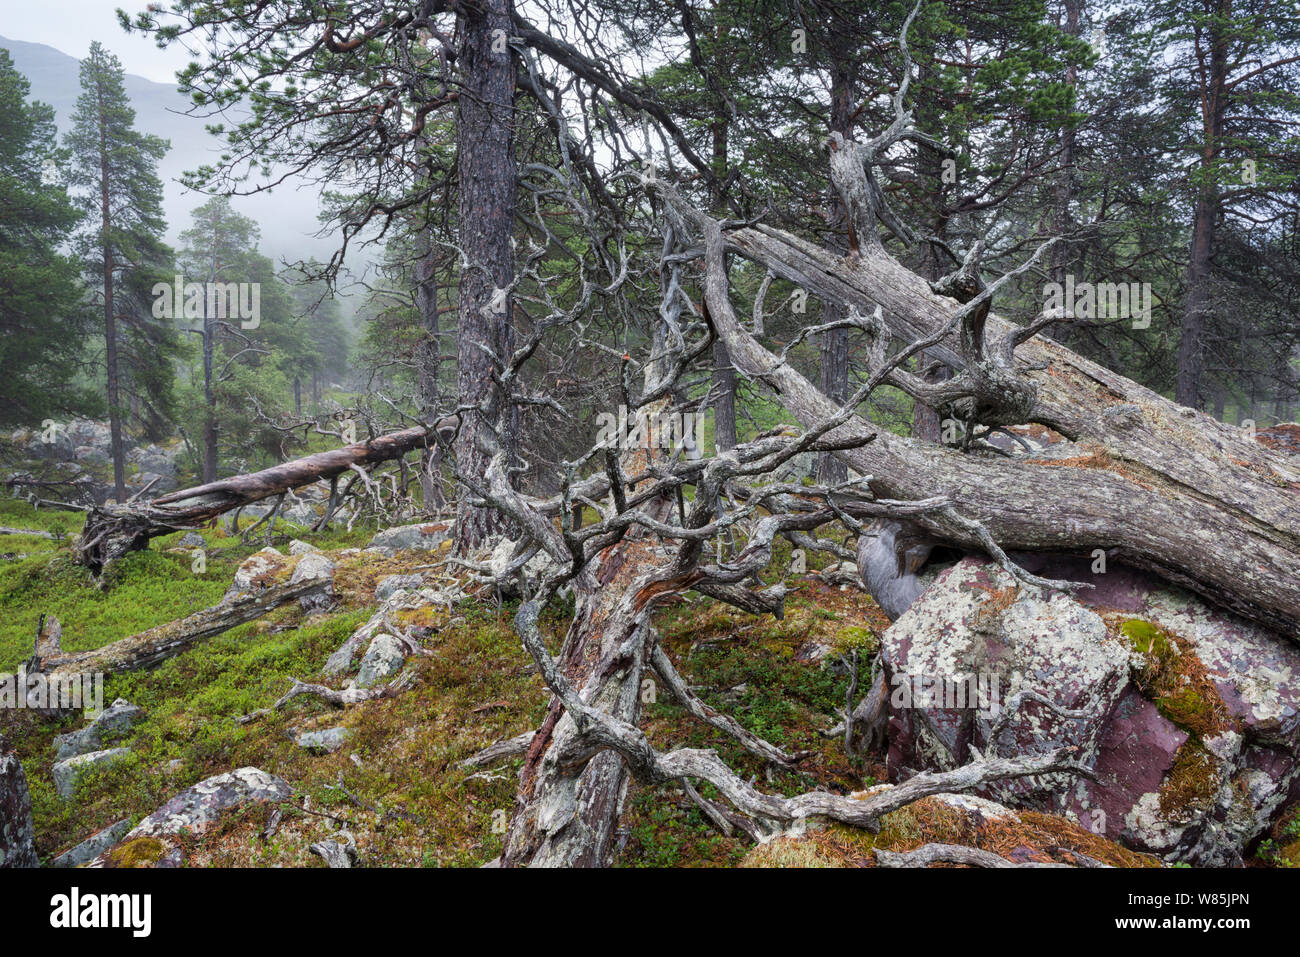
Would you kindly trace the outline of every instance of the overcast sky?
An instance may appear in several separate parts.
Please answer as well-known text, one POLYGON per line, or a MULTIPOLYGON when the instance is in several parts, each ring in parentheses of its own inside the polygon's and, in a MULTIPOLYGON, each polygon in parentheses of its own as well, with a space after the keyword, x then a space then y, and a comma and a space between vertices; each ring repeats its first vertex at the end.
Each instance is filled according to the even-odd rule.
POLYGON ((0 0, 0 35, 16 40, 46 44, 79 59, 85 56, 92 40, 98 40, 119 58, 127 72, 159 82, 175 83, 175 72, 189 63, 189 56, 175 44, 166 50, 159 50, 152 39, 136 33, 128 34, 118 25, 115 10, 120 7, 133 16, 145 8, 148 0, 0 0))

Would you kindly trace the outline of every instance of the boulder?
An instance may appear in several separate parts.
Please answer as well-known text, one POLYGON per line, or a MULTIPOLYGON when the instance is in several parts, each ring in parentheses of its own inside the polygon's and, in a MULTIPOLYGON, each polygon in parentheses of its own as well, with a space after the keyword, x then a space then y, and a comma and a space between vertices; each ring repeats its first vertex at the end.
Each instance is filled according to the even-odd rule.
POLYGON ((437 550, 449 537, 449 526, 442 523, 428 523, 394 527, 380 531, 372 538, 371 547, 399 550, 419 550, 430 551, 437 550))
POLYGON ((140 708, 122 699, 117 699, 85 728, 56 736, 53 743, 56 750, 56 760, 60 761, 101 749, 107 744, 122 737, 144 718, 144 713, 140 708))
POLYGON ((372 640, 361 662, 356 681, 356 686, 362 688, 370 688, 390 678, 401 670, 406 658, 406 649, 398 638, 389 634, 378 634, 372 640))
POLYGON ((1012 806, 1063 813, 1097 833, 1168 860, 1213 865, 1237 864, 1247 845, 1266 830, 1297 784, 1300 737, 1300 648, 1144 573, 1118 566, 1094 573, 1088 561, 1022 556, 1022 564, 1043 577, 1091 582, 1095 587, 1068 594, 1015 586, 1005 571, 981 558, 968 558, 949 569, 882 636, 882 654, 890 701, 888 766, 892 777, 955 767, 991 750, 1004 757, 1070 744, 1097 778, 1063 775, 994 783, 979 793, 1012 806), (1027 697, 1004 713, 1020 691, 1035 692, 1068 716, 1027 697))
POLYGON ((297 735, 295 739, 298 746, 310 751, 321 753, 332 753, 338 751, 353 734, 351 729, 340 727, 334 727, 325 729, 303 732, 297 735))
POLYGON ((15 754, 0 751, 0 868, 38 867, 40 863, 34 845, 35 839, 27 781, 21 763, 15 754))
POLYGON ((58 856, 50 863, 53 868, 76 868, 93 860, 105 851, 120 841, 129 829, 130 821, 127 817, 101 830, 69 850, 58 856))
POLYGON ((110 457, 107 451, 101 448, 94 446, 78 446, 73 451, 73 460, 79 463, 100 464, 109 462, 110 457))
POLYGON ((130 755, 130 748, 113 748, 84 753, 59 761, 53 765, 52 772, 57 792, 64 801, 72 799, 77 780, 86 771, 92 768, 106 768, 130 755))
POLYGON ((333 602, 333 591, 332 582, 336 564, 322 552, 314 551, 302 555, 299 559, 290 579, 291 585, 313 580, 323 580, 329 584, 322 592, 298 599, 301 606, 306 611, 323 609, 333 602))
POLYGON ((381 578, 376 585, 375 594, 375 599, 379 601, 386 601, 399 591, 417 591, 423 587, 424 581, 423 576, 418 574, 410 574, 406 575, 392 575, 381 578))
POLYGON ((297 539, 292 539, 289 545, 289 554, 292 556, 298 556, 321 551, 317 547, 307 542, 297 539))
POLYGON ((206 540, 198 533, 190 530, 177 541, 177 547, 186 548, 202 548, 206 547, 206 540))
POLYGON ((293 793, 291 786, 279 777, 254 767, 245 767, 206 779, 181 792, 133 828, 114 848, 99 855, 92 865, 98 867, 131 866, 173 867, 184 863, 184 853, 175 838, 179 836, 200 836, 208 832, 225 813, 252 804, 275 803, 289 799, 293 793))
POLYGON ((287 564, 287 557, 272 547, 266 547, 250 556, 239 567, 236 571, 231 584, 224 596, 223 602, 244 594, 252 594, 265 589, 278 581, 287 564))

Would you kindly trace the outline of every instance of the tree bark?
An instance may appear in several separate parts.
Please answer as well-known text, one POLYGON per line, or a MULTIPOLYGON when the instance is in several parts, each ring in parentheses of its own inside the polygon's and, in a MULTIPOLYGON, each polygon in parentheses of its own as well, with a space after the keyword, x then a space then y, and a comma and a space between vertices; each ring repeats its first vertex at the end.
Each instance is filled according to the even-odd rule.
MULTIPOLYGON (((872 477, 871 488, 878 496, 901 499, 948 495, 959 513, 979 520, 1004 548, 1049 551, 1106 549, 1110 558, 1145 568, 1295 639, 1300 636, 1300 475, 1282 459, 1238 430, 1177 404, 1052 342, 1038 337, 1018 347, 1016 367, 1036 391, 1030 420, 1047 425, 1079 445, 1077 457, 1053 460, 985 458, 895 437, 855 417, 827 437, 862 432, 875 436, 868 446, 839 453, 853 469, 872 477)), ((908 343, 943 330, 960 306, 933 293, 925 282, 878 247, 842 259, 794 236, 769 227, 743 227, 726 233, 725 247, 822 297, 857 306, 864 315, 879 302, 890 333, 908 343)), ((724 277, 710 276, 705 295, 714 323, 737 368, 772 388, 805 428, 829 419, 839 408, 790 367, 780 363, 734 319, 724 277)), ((971 531, 938 514, 917 519, 938 538, 978 549, 971 531)), ((955 333, 930 350, 959 371, 966 366, 955 333)), ((990 342, 1011 333, 1011 324, 991 313, 984 328, 990 342)))
MULTIPOLYGON (((547 717, 532 739, 522 772, 515 810, 502 861, 503 866, 566 867, 609 865, 628 781, 628 769, 622 757, 610 749, 586 754, 582 730, 554 697, 547 717)), ((641 714, 641 684, 654 649, 654 638, 647 635, 654 603, 670 593, 659 577, 672 560, 672 549, 656 549, 651 540, 633 530, 602 552, 590 568, 574 580, 575 612, 558 660, 570 683, 590 705, 634 726, 641 714)), ((641 507, 648 513, 668 517, 674 504, 667 496, 641 507)))
MULTIPOLYGON (((845 49, 847 37, 833 37, 828 45, 832 60, 829 129, 848 138, 852 132, 856 76, 855 51, 845 49)), ((848 330, 841 328, 823 332, 820 337, 820 359, 819 384, 822 392, 831 399, 842 402, 848 397, 848 351, 849 339, 848 330)), ((817 479, 822 484, 836 484, 847 479, 847 470, 842 460, 829 453, 820 453, 817 458, 817 479)), ((842 231, 845 220, 845 209, 838 190, 832 185, 829 190, 830 223, 842 231)), ((828 323, 845 319, 845 309, 841 303, 829 300, 824 303, 822 322, 828 323)))
POLYGON ((711 388, 714 411, 714 442, 717 450, 724 451, 734 448, 737 442, 736 409, 735 405, 736 391, 736 377, 725 344, 721 342, 716 342, 713 349, 713 379, 711 388))
MULTIPOLYGON (((427 447, 432 441, 429 428, 415 427, 336 449, 315 454, 254 473, 234 476, 220 481, 170 493, 138 504, 96 507, 90 511, 76 549, 77 560, 98 574, 108 562, 127 552, 146 547, 151 538, 182 529, 199 527, 228 511, 309 484, 338 476, 352 469, 395 459, 409 452, 427 447)), ((446 419, 437 426, 447 435, 455 425, 446 419)))
POLYGON ((106 119, 101 93, 99 120, 100 142, 100 178, 101 238, 103 261, 106 385, 106 394, 110 427, 110 442, 116 500, 120 503, 125 500, 125 462, 121 421, 118 349, 114 293, 112 225, 106 119))
POLYGON ((56 642, 50 652, 33 661, 31 671, 54 677, 67 677, 77 674, 115 674, 148 668, 185 651, 199 642, 261 617, 277 607, 292 601, 316 595, 330 586, 327 579, 311 579, 299 583, 275 585, 263 591, 235 598, 186 617, 89 651, 64 653, 56 642))
POLYGON ((1194 210, 1188 270, 1188 285, 1181 326, 1176 381, 1176 400, 1185 406, 1201 408, 1201 383, 1204 366, 1204 342, 1210 302, 1211 272, 1220 202, 1215 166, 1219 156, 1224 131, 1228 66, 1227 41, 1212 18, 1230 15, 1222 9, 1231 5, 1220 2, 1210 20, 1208 36, 1210 45, 1208 70, 1202 76, 1200 95, 1203 137, 1200 176, 1194 210))
MULTIPOLYGON (((464 259, 459 282, 458 321, 458 396, 460 405, 481 406, 481 410, 467 412, 455 443, 456 464, 465 475, 483 475, 494 444, 513 447, 516 416, 492 378, 501 372, 513 346, 512 301, 505 293, 513 282, 512 238, 516 185, 516 169, 513 140, 516 63, 506 41, 512 34, 512 0, 486 0, 462 8, 460 23, 462 38, 457 66, 463 83, 457 101, 457 139, 460 245, 464 259)), ((506 524, 498 512, 472 504, 467 488, 459 489, 456 548, 462 554, 505 530, 506 524)))

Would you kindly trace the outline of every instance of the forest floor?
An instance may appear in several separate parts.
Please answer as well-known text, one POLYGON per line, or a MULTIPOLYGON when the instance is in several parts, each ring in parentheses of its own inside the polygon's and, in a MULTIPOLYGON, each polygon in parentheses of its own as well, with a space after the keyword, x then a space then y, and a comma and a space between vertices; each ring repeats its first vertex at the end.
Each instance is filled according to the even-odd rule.
MULTIPOLYGON (((296 678, 316 682, 326 658, 373 612, 376 581, 430 563, 427 551, 384 558, 354 554, 337 562, 334 607, 308 616, 293 604, 205 642, 151 670, 106 678, 104 704, 120 697, 142 708, 146 716, 121 743, 132 755, 105 770, 81 775, 71 801, 58 797, 51 772, 54 736, 81 726, 80 718, 50 721, 27 711, 0 710, 0 734, 21 759, 29 782, 39 852, 46 861, 123 817, 139 821, 179 791, 208 777, 250 764, 281 777, 296 789, 272 838, 262 836, 272 808, 261 804, 227 816, 217 829, 186 847, 189 866, 325 866, 308 845, 347 829, 366 866, 478 866, 501 854, 500 821, 510 813, 520 759, 472 774, 458 763, 486 746, 538 726, 545 698, 535 669, 511 627, 514 605, 479 599, 424 612, 433 634, 406 667, 415 671, 414 687, 400 695, 338 710, 306 697, 249 724, 236 719, 275 702, 296 678), (343 748, 333 754, 313 754, 294 743, 295 733, 338 726, 353 732, 343 748)), ((687 680, 705 701, 734 715, 746 728, 785 748, 813 752, 793 771, 767 770, 722 734, 694 720, 666 695, 647 706, 643 727, 657 746, 713 747, 745 777, 756 776, 774 791, 791 794, 817 787, 850 794, 883 781, 883 764, 852 765, 840 741, 823 735, 845 703, 849 680, 839 656, 856 648, 867 661, 887 620, 861 591, 828 585, 812 575, 797 580, 783 620, 752 618, 713 602, 684 599, 660 612, 655 625, 687 680)), ((265 545, 261 532, 247 545, 220 528, 204 529, 208 566, 202 575, 191 571, 191 553, 169 536, 117 562, 101 584, 72 562, 67 543, 77 530, 75 517, 8 499, 0 503, 0 527, 52 531, 55 539, 4 533, 0 543, 0 673, 15 672, 30 654, 40 615, 53 614, 62 622, 64 650, 92 649, 220 602, 239 563, 265 545)), ((1119 866, 1156 863, 1051 815, 1022 814, 1017 827, 972 834, 931 798, 887 817, 879 836, 834 826, 759 846, 717 832, 679 787, 631 785, 615 864, 622 866, 871 866, 873 847, 907 850, 933 840, 995 849, 1064 845, 1119 866)), ((374 531, 290 532, 328 553, 365 546, 374 531)), ((1291 864, 1299 821, 1284 825, 1257 863, 1291 864)), ((542 621, 557 647, 567 623, 567 608, 556 607, 542 621)))

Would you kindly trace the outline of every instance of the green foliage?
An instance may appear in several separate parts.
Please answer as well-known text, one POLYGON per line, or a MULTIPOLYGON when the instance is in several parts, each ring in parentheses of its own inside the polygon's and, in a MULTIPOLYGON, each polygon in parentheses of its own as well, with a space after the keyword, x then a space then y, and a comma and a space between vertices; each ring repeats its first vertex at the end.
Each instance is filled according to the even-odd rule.
POLYGON ((88 318, 81 309, 76 262, 59 251, 80 217, 58 173, 53 110, 41 102, 28 102, 29 81, 15 70, 8 52, 0 49, 0 175, 0 370, 0 424, 39 424, 46 416, 98 411, 99 398, 75 381, 80 368, 82 341, 89 329, 88 318))

